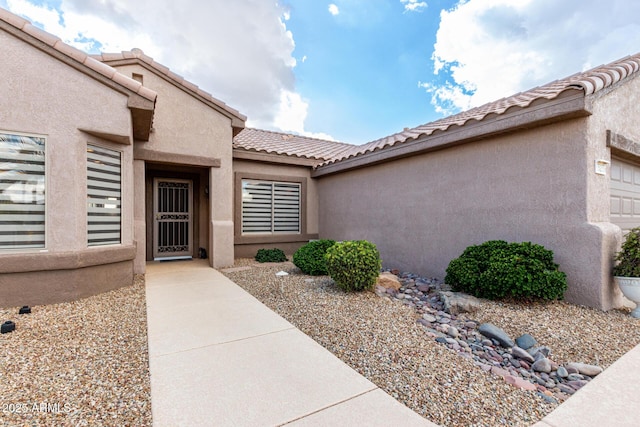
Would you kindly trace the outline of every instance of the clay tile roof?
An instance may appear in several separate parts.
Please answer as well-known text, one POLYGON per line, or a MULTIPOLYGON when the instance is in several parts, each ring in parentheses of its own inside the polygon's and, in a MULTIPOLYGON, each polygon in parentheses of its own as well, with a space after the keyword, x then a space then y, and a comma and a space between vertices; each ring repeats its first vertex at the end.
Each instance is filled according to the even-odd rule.
POLYGON ((209 93, 203 90, 196 85, 186 80, 181 76, 173 72, 167 67, 157 62, 151 57, 147 55, 140 49, 135 48, 130 51, 124 51, 120 53, 103 53, 99 55, 92 55, 92 57, 103 63, 109 63, 127 60, 139 60, 171 81, 192 93, 196 94, 212 104, 225 111, 230 115, 242 122, 246 121, 247 117, 218 99, 214 97, 209 93))
POLYGON ((0 7, 0 20, 8 24, 29 35, 75 61, 115 82, 116 83, 149 100, 155 102, 157 95, 155 92, 143 87, 137 82, 125 76, 121 75, 113 68, 103 63, 97 61, 93 58, 85 53, 71 46, 64 43, 57 37, 33 25, 27 20, 20 17, 0 7))
POLYGON ((610 64, 600 66, 585 72, 579 73, 515 95, 485 104, 481 106, 410 129, 357 146, 351 146, 351 148, 328 160, 323 164, 328 164, 400 144, 426 136, 430 135, 437 131, 445 132, 450 129, 463 126, 470 122, 476 122, 502 114, 513 108, 526 108, 534 103, 557 98, 566 91, 579 89, 587 96, 609 87, 634 74, 640 70, 640 53, 635 55, 623 58, 610 64))
POLYGON ((321 162, 338 157, 344 152, 355 146, 340 142, 324 140, 315 138, 250 128, 246 128, 234 138, 233 147, 237 149, 274 154, 298 157, 318 160, 321 162))

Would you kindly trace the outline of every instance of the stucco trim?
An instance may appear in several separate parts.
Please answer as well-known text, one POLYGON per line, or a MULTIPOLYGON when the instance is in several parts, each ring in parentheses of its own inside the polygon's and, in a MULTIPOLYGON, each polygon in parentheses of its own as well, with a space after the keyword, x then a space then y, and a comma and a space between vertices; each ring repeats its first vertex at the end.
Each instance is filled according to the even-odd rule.
POLYGON ((611 147, 611 153, 624 159, 631 160, 636 162, 640 160, 640 143, 634 141, 615 133, 610 130, 607 130, 607 147, 611 147))
POLYGON ((236 172, 234 179, 234 244, 270 243, 287 242, 297 242, 317 238, 307 234, 307 178, 283 175, 277 175, 259 174, 248 172, 236 172), (272 234, 245 236, 242 235, 242 179, 247 179, 299 183, 301 188, 300 201, 301 199, 300 216, 300 234, 272 234))
POLYGON ((119 144, 126 145, 131 145, 132 143, 131 137, 126 135, 120 135, 102 132, 93 130, 78 128, 80 131, 93 136, 101 139, 119 144))
POLYGON ((164 152, 137 147, 134 147, 134 160, 143 160, 149 162, 169 164, 175 164, 200 167, 212 167, 217 168, 221 167, 221 159, 212 157, 198 156, 164 152))
POLYGON ((278 164, 296 165, 312 167, 318 164, 319 160, 298 157, 294 156, 281 155, 264 153, 257 152, 239 148, 233 148, 233 158, 278 164))
POLYGON ((115 246, 94 247, 72 252, 55 252, 55 253, 43 251, 37 252, 27 252, 7 254, 0 254, 0 274, 60 270, 71 270, 89 267, 116 263, 126 261, 132 261, 135 257, 136 249, 136 245, 119 245, 115 246))
POLYGON ((517 110, 485 120, 469 123, 455 128, 437 132, 415 140, 342 160, 319 167, 310 173, 312 178, 316 178, 406 157, 442 149, 494 136, 524 129, 532 128, 574 118, 585 117, 591 115, 590 105, 581 91, 571 96, 563 97, 517 110))

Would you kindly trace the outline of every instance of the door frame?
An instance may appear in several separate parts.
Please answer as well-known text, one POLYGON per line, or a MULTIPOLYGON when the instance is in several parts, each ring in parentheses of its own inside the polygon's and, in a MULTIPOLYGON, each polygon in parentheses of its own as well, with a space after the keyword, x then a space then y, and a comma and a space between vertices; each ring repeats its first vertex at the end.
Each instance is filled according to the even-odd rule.
POLYGON ((194 184, 193 180, 189 179, 162 177, 154 177, 152 185, 152 218, 153 226, 152 253, 153 259, 157 261, 166 260, 189 259, 193 259, 194 237, 194 184), (187 221, 187 231, 188 247, 186 251, 164 252, 159 252, 160 231, 158 226, 160 218, 162 214, 158 212, 158 207, 159 183, 161 182, 183 183, 188 184, 187 221))

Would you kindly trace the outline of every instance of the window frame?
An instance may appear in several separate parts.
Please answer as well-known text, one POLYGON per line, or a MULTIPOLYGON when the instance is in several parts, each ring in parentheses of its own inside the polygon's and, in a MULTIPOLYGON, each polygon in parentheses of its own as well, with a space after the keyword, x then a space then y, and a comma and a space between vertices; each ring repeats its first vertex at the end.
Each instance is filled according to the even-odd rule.
POLYGON ((302 200, 301 196, 302 190, 302 185, 297 182, 274 181, 243 178, 241 181, 242 203, 241 222, 241 232, 244 236, 267 235, 294 234, 301 234, 301 218, 302 200), (256 195, 270 187, 268 197, 270 200, 268 203, 270 211, 270 216, 269 220, 263 222, 269 222, 268 231, 248 231, 245 229, 252 226, 245 223, 246 219, 245 214, 245 201, 244 197, 245 191, 245 183, 253 186, 256 191, 256 195), (278 210, 283 209, 283 205, 287 204, 286 199, 278 198, 279 192, 286 191, 286 187, 295 187, 297 190, 297 208, 298 212, 296 230, 277 230, 278 226, 278 222, 283 220, 284 216, 279 216, 278 210), (259 185, 265 188, 263 190, 258 190, 259 185))
POLYGON ((298 242, 303 242, 318 238, 318 234, 307 234, 307 182, 308 178, 297 176, 271 175, 247 172, 235 172, 234 188, 235 201, 234 220, 234 238, 235 244, 289 243, 298 242), (289 232, 285 233, 242 233, 242 180, 268 181, 286 183, 295 183, 300 185, 300 228, 298 233, 293 233, 289 232))
POLYGON ((49 184, 48 180, 50 175, 49 168, 49 156, 47 148, 48 144, 48 136, 43 134, 31 133, 0 129, 0 134, 16 137, 24 137, 38 139, 42 139, 43 153, 43 184, 44 188, 42 191, 43 204, 42 223, 42 245, 30 245, 7 247, 0 246, 0 253, 8 253, 39 252, 47 250, 48 240, 48 204, 49 184))

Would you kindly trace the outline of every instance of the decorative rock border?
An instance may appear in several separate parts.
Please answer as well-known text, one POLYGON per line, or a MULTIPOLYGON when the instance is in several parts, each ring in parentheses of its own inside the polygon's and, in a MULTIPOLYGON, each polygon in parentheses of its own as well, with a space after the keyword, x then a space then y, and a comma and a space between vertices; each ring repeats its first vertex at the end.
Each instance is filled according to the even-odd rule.
POLYGON ((552 358, 550 348, 539 345, 533 336, 525 333, 514 340, 499 327, 488 323, 481 324, 461 314, 476 310, 482 301, 468 295, 452 292, 449 286, 434 279, 423 278, 411 273, 401 273, 395 270, 383 272, 385 279, 376 286, 375 291, 378 296, 402 303, 415 309, 418 316, 417 323, 422 326, 428 336, 468 359, 485 371, 502 377, 509 384, 522 389, 535 391, 544 399, 552 403, 563 402, 602 371, 602 367, 574 362, 559 365, 552 358), (388 285, 395 280, 400 284, 400 288, 388 285))

